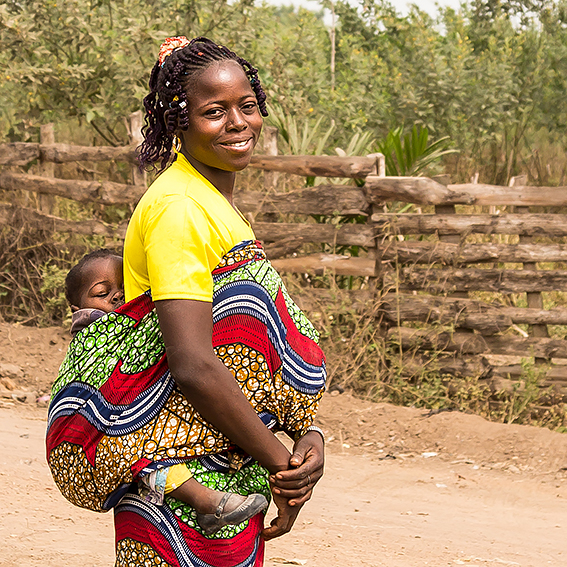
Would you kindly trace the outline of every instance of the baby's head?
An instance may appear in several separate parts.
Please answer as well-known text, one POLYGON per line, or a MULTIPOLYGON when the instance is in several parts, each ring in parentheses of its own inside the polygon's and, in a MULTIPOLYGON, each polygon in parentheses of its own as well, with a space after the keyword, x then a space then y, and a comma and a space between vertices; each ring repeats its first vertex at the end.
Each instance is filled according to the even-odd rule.
POLYGON ((107 249, 100 249, 86 255, 70 270, 65 280, 65 293, 72 311, 76 312, 80 309, 91 308, 98 309, 104 312, 111 312, 124 303, 123 264, 122 258, 112 251, 107 249))

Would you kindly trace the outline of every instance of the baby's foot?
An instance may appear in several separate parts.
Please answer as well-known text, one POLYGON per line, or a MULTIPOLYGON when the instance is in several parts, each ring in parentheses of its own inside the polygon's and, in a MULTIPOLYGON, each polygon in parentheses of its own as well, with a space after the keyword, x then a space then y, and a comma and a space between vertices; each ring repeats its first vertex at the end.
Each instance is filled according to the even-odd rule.
POLYGON ((217 506, 215 511, 211 513, 197 513, 197 521, 205 535, 212 535, 226 525, 237 525, 251 518, 268 506, 268 502, 264 496, 260 494, 252 494, 248 496, 244 496, 232 493, 225 493, 214 491, 216 493, 212 500, 219 496, 217 506))

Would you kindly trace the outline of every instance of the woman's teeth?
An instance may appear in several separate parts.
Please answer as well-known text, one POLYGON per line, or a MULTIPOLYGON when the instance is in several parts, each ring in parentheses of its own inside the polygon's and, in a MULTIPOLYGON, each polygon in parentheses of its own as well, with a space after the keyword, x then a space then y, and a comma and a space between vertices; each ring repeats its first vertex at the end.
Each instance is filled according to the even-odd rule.
POLYGON ((240 142, 232 143, 230 143, 226 144, 226 145, 237 148, 243 147, 247 144, 249 140, 248 140, 240 142))

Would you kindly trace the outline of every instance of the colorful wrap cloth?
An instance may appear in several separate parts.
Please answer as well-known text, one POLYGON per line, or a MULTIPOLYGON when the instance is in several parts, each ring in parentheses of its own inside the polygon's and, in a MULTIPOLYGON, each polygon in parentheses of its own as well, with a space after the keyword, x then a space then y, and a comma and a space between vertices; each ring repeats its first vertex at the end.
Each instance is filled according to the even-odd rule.
MULTIPOLYGON (((66 498, 76 505, 100 512, 116 506, 117 565, 138 565, 134 557, 155 558, 155 565, 261 565, 262 514, 239 526, 227 526, 215 534, 216 548, 196 525, 194 509, 170 497, 163 506, 152 505, 139 496, 132 482, 162 467, 185 461, 197 480, 212 488, 242 493, 261 492, 270 497, 266 471, 248 456, 239 472, 229 473, 231 442, 200 416, 179 390, 170 374, 154 305, 148 292, 90 324, 73 338, 52 389, 46 442, 48 463, 56 483, 66 498)), ((277 272, 271 266, 258 242, 246 241, 231 250, 213 271, 213 345, 216 355, 229 368, 254 409, 268 427, 283 430, 296 440, 311 425, 324 389, 326 373, 324 356, 318 344, 318 333, 289 296, 277 272)))

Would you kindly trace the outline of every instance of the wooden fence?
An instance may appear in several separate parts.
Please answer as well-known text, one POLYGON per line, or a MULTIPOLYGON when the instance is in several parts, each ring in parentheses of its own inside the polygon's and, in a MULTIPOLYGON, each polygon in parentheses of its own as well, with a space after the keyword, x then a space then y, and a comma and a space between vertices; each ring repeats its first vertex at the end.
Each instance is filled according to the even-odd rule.
MULTIPOLYGON (((276 268, 284 272, 345 275, 363 278, 365 289, 352 292, 352 300, 375 309, 385 327, 386 337, 408 355, 407 368, 424 365, 428 350, 445 354, 437 362, 444 373, 460 376, 475 376, 489 381, 496 388, 513 389, 522 372, 520 357, 533 357, 536 363, 553 362, 545 383, 562 399, 567 400, 567 340, 549 337, 549 325, 567 326, 567 308, 544 309, 543 293, 567 291, 567 246, 564 242, 567 235, 567 187, 529 187, 521 177, 513 179, 510 187, 470 183, 453 185, 443 176, 435 178, 385 177, 383 155, 365 157, 299 156, 255 155, 250 166, 268 172, 280 172, 297 175, 364 180, 364 186, 325 184, 284 193, 241 191, 234 198, 241 211, 251 217, 256 235, 264 242, 276 268), (301 254, 306 244, 326 244, 329 253, 301 254), (358 223, 339 222, 315 223, 313 216, 340 219, 357 216, 358 223), (412 203, 412 212, 392 213, 392 203, 412 203), (510 298, 525 298, 526 307, 517 307, 510 298), (348 254, 354 248, 364 251, 357 257, 348 254), (490 292, 490 302, 483 301, 481 292, 490 292), (275 215, 289 222, 275 222, 275 215)), ((145 189, 142 176, 134 175, 134 184, 64 179, 15 171, 15 167, 4 167, 0 173, 0 189, 8 192, 22 190, 104 205, 135 204, 145 189)), ((126 147, 87 147, 50 143, 17 143, 0 145, 0 166, 13 166, 80 161, 122 160, 134 165, 134 145, 126 147)), ((127 222, 112 226, 97 220, 73 222, 28 207, 24 214, 54 231, 96 235, 122 239, 127 222)), ((16 207, 8 202, 0 203, 0 222, 8 223, 16 207)), ((266 176, 272 186, 275 178, 266 176)))

